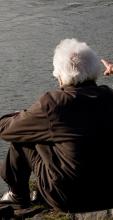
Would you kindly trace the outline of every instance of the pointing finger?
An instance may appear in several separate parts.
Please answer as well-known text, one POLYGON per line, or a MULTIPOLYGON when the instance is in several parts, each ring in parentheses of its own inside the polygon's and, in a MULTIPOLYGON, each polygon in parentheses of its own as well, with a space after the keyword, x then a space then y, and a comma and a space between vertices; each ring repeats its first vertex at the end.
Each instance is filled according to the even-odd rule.
POLYGON ((106 66, 104 67, 108 67, 109 65, 109 64, 106 60, 102 59, 101 58, 101 62, 106 66))

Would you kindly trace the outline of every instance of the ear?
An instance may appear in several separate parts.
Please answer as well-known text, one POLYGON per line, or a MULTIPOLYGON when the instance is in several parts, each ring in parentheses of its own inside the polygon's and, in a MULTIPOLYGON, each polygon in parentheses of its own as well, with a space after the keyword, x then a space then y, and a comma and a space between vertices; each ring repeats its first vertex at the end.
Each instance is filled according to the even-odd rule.
POLYGON ((70 61, 73 69, 76 67, 79 62, 79 58, 77 53, 72 53, 70 57, 70 61))

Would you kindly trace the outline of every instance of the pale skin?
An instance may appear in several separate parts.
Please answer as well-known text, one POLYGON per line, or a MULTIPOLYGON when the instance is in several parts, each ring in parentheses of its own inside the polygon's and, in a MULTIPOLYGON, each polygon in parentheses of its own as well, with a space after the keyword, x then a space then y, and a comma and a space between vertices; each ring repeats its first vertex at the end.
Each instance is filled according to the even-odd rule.
POLYGON ((101 62, 104 64, 105 68, 104 75, 109 75, 113 74, 113 64, 103 59, 101 59, 101 62))

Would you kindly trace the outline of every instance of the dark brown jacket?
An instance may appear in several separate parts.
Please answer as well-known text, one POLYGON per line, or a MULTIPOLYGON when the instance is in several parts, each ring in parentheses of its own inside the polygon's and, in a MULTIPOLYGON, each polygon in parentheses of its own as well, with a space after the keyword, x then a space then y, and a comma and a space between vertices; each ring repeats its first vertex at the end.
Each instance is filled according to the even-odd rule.
POLYGON ((42 163, 40 167, 39 180, 39 187, 43 195, 51 205, 65 209, 73 209, 81 207, 84 209, 88 207, 91 208, 95 205, 91 203, 86 204, 86 196, 91 200, 92 197, 98 200, 96 206, 100 208, 100 203, 102 206, 103 196, 107 198, 110 190, 110 186, 112 186, 112 182, 110 179, 109 188, 107 180, 111 175, 113 164, 112 160, 113 128, 113 91, 106 86, 98 86, 93 82, 88 81, 73 87, 75 86, 66 86, 63 88, 52 92, 48 92, 43 96, 34 104, 28 109, 16 114, 12 115, 3 116, 0 121, 0 138, 10 142, 28 142, 35 143, 38 152, 42 159, 42 163), (96 194, 92 192, 96 189, 96 194), (97 199, 97 194, 99 198, 97 199))

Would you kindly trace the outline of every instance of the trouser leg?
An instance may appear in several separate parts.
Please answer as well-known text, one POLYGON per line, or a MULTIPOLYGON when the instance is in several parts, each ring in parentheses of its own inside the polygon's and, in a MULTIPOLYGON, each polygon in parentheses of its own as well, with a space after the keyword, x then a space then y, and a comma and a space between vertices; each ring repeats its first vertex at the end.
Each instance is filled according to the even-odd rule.
POLYGON ((38 156, 37 153, 36 149, 35 151, 35 146, 29 144, 29 146, 24 144, 19 144, 15 143, 17 144, 11 144, 11 145, 7 154, 7 156, 1 168, 1 176, 4 180, 9 185, 11 189, 14 193, 19 194, 28 193, 29 191, 29 180, 31 173, 31 172, 34 168, 34 166, 38 156))

